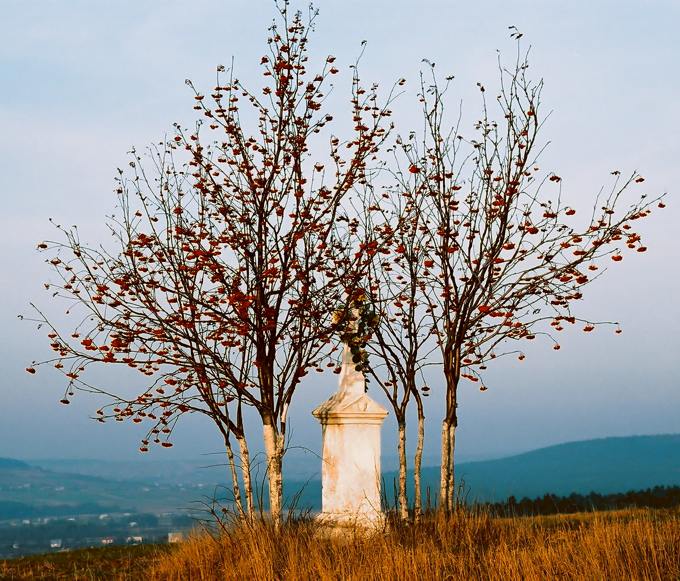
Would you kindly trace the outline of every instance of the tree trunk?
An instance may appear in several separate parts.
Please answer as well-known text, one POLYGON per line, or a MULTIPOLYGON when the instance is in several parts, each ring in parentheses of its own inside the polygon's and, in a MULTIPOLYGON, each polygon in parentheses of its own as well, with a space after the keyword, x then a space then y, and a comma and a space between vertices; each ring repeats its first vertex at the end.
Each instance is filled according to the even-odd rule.
POLYGON ((398 437, 399 473, 399 483, 398 494, 399 514, 401 519, 405 521, 408 520, 408 501, 406 485, 407 485, 407 466, 406 443, 406 425, 404 420, 400 418, 398 425, 398 437))
POLYGON ((280 531, 282 512, 282 471, 283 439, 279 434, 274 425, 265 423, 263 427, 264 444, 267 457, 267 472, 269 488, 269 492, 270 514, 276 531, 280 531))
POLYGON ((447 484, 447 512, 451 513, 455 510, 456 504, 455 472, 455 433, 456 427, 455 422, 448 424, 448 441, 449 451, 448 455, 450 468, 449 466, 448 474, 449 480, 447 484))
POLYGON ((453 421, 445 419, 442 425, 441 475, 440 476, 440 505, 441 509, 448 513, 452 512, 455 508, 456 501, 455 480, 455 437, 456 423, 455 418, 453 421))
POLYGON ((229 438, 225 436, 225 443, 226 453, 228 460, 229 469, 231 477, 234 503, 241 519, 244 515, 244 510, 241 497, 241 493, 233 450, 229 438))
POLYGON ((244 435, 239 435, 237 439, 239 446, 241 462, 241 468, 245 498, 246 502, 245 509, 247 515, 249 519, 253 519, 254 511, 253 490, 252 489, 251 470, 250 459, 248 446, 244 435))
POLYGON ((422 401, 417 400, 418 412, 418 428, 417 443, 414 461, 414 517, 416 522, 419 522, 422 515, 422 500, 421 477, 421 469, 424 444, 425 426, 425 420, 422 405, 422 401))
POLYGON ((450 432, 448 428, 449 424, 446 420, 442 423, 441 440, 441 460, 439 505, 441 510, 448 511, 448 488, 450 484, 450 480, 451 465, 449 440, 450 432))
POLYGON ((455 481, 454 476, 455 464, 454 460, 455 446, 455 430, 457 426, 457 388, 460 375, 460 350, 454 347, 447 348, 444 358, 444 373, 446 380, 446 412, 442 427, 442 436, 440 488, 440 508, 447 513, 453 512, 455 505, 455 481))

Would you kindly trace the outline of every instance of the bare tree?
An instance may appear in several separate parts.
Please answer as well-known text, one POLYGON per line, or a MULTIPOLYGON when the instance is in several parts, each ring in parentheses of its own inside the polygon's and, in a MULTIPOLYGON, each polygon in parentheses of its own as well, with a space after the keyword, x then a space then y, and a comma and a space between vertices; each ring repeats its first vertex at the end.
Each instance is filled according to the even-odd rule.
POLYGON ((661 200, 647 201, 644 195, 622 210, 622 192, 644 181, 635 171, 625 180, 615 170, 611 188, 599 192, 590 215, 579 225, 575 210, 562 202, 560 177, 554 173, 542 173, 536 163, 542 149, 538 140, 544 121, 540 105, 542 82, 533 82, 527 77, 528 63, 518 44, 517 59, 512 69, 500 68, 501 84, 495 101, 500 114, 497 122, 487 107, 485 87, 479 85, 483 105, 481 117, 475 124, 475 138, 467 140, 460 132, 460 117, 448 126, 444 114, 449 78, 442 87, 437 81, 432 64, 431 81, 421 80, 424 128, 420 141, 413 132, 402 148, 404 159, 414 179, 407 190, 400 181, 397 188, 417 200, 418 224, 423 225, 427 240, 418 243, 427 272, 423 272, 431 326, 442 358, 445 389, 445 410, 441 436, 440 506, 450 512, 455 506, 454 465, 455 436, 458 423, 458 389, 464 379, 487 389, 481 378, 490 360, 514 353, 522 361, 525 357, 518 343, 542 336, 552 341, 555 351, 561 348, 556 336, 568 325, 583 324, 583 332, 590 332, 601 324, 616 324, 583 318, 575 313, 587 285, 593 281, 604 260, 622 261, 621 244, 643 253, 646 249, 632 227, 634 222, 649 215, 654 204, 664 207, 661 200))
POLYGON ((270 511, 278 525, 282 509, 282 467, 288 410, 297 386, 311 369, 321 373, 335 327, 331 320, 335 306, 358 284, 360 255, 353 259, 348 232, 357 226, 342 211, 343 198, 365 179, 366 166, 388 135, 389 97, 384 105, 378 105, 377 85, 365 90, 354 67, 351 103, 353 137, 345 142, 331 134, 328 158, 311 158, 316 136, 333 120, 323 109, 330 76, 339 72, 329 55, 315 74, 308 71, 307 44, 316 13, 289 15, 286 1, 279 5, 280 19, 269 28, 268 51, 261 61, 266 84, 259 93, 252 92, 223 67, 218 67, 216 85, 208 97, 195 90, 195 109, 203 117, 191 131, 177 126, 173 138, 150 149, 145 157, 134 152, 128 172, 120 171, 118 189, 120 212, 107 223, 115 242, 115 250, 86 246, 75 229, 60 227, 64 240, 39 245, 54 255, 50 260, 60 279, 50 287, 69 302, 68 314, 77 318, 74 331, 62 332, 40 313, 39 320, 49 327, 55 358, 49 361, 69 379, 63 404, 80 388, 109 396, 111 403, 98 412, 101 418, 150 423, 149 435, 139 449, 146 451, 151 442, 171 447, 169 439, 176 422, 187 412, 209 416, 223 436, 237 505, 242 512, 253 514, 249 456, 241 414, 245 405, 254 408, 261 419, 266 453, 270 511), (117 364, 138 370, 147 381, 141 393, 131 396, 87 383, 83 373, 93 364, 117 364), (246 502, 243 506, 230 436, 238 440, 246 502), (247 118, 254 119, 250 133, 247 118))
MULTIPOLYGON (((414 516, 419 520, 422 510, 421 471, 425 426, 425 418, 422 397, 427 396, 430 388, 425 383, 422 372, 425 366, 435 364, 429 357, 436 348, 431 339, 431 328, 427 315, 429 305, 426 299, 427 251, 427 231, 420 206, 423 192, 412 186, 412 175, 407 168, 399 168, 399 160, 396 156, 390 174, 399 183, 396 187, 386 190, 367 188, 363 206, 363 226, 366 238, 365 251, 371 259, 367 277, 369 302, 379 311, 372 339, 366 346, 371 358, 368 367, 371 376, 382 389, 393 409, 398 429, 398 449, 399 465, 398 502, 400 518, 408 519, 407 473, 408 467, 406 442, 407 412, 412 397, 416 404, 418 428, 416 449, 414 459, 414 516)), ((398 137, 396 148, 404 145, 398 137)))

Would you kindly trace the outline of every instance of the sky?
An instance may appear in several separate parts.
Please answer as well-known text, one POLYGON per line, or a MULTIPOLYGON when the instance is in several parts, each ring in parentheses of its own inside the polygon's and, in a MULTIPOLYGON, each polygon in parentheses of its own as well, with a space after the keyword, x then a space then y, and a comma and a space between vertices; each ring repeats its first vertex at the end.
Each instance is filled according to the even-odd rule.
MULTIPOLYGON (((680 169, 680 110, 676 105, 680 87, 679 3, 672 1, 593 1, 510 0, 468 2, 322 1, 311 48, 312 56, 336 55, 342 73, 328 105, 340 116, 347 103, 348 68, 368 41, 360 67, 362 77, 386 88, 403 76, 410 82, 394 108, 403 131, 419 122, 414 90, 423 57, 435 62, 441 74, 454 74, 450 110, 460 105, 473 116, 479 105, 475 82, 496 87, 498 53, 510 60, 515 49, 507 27, 517 26, 531 50, 531 75, 544 79, 543 108, 553 111, 542 136, 550 143, 541 166, 562 176, 563 196, 573 206, 587 210, 613 170, 638 171, 647 178, 639 193, 668 193, 668 208, 649 217, 640 229, 649 251, 644 255, 630 254, 587 289, 581 312, 596 319, 620 321, 623 335, 604 330, 571 336, 557 353, 546 343, 534 346, 525 362, 509 361, 491 367, 487 376, 488 392, 462 387, 458 452, 461 459, 497 456, 566 441, 598 437, 680 432, 680 392, 677 372, 680 281, 680 205, 677 201, 680 169)), ((212 87, 216 65, 232 63, 245 84, 258 86, 258 61, 265 49, 266 29, 275 14, 271 1, 165 0, 0 0, 0 414, 0 457, 136 459, 141 433, 130 424, 100 424, 89 419, 100 402, 92 396, 79 395, 70 406, 59 406, 64 382, 51 372, 28 376, 24 367, 51 354, 44 334, 16 316, 30 313, 30 301, 52 314, 60 311, 41 286, 51 275, 35 245, 56 236, 50 218, 61 224, 76 224, 89 242, 106 242, 105 216, 114 210, 113 177, 132 146, 142 148, 171 132, 173 122, 191 122, 193 98, 183 81, 190 77, 198 87, 212 87)), ((329 373, 302 385, 293 402, 291 445, 320 449, 320 430, 310 411, 335 390, 337 377, 329 373)), ((218 433, 207 421, 189 418, 177 428, 172 451, 153 450, 153 458, 189 458, 220 451, 218 433)), ((427 455, 436 454, 442 407, 436 382, 427 408, 427 455)), ((385 455, 393 449, 394 418, 388 417, 383 432, 385 455)), ((106 371, 100 377, 113 382, 126 379, 106 371)))

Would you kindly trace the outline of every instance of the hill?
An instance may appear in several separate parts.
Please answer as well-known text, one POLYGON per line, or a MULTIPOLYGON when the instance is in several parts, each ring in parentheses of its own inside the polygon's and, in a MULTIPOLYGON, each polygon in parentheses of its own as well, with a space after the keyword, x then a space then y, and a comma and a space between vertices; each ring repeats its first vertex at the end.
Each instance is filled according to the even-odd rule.
MULTIPOLYGON (((456 468, 456 481, 462 483, 467 501, 493 502, 506 500, 509 496, 534 498, 549 494, 567 496, 572 493, 585 494, 592 492, 603 494, 645 489, 661 485, 669 486, 680 485, 680 434, 670 435, 615 437, 565 443, 499 459, 459 463, 456 468)), ((320 506, 320 482, 313 480, 304 484, 288 482, 286 494, 291 498, 302 489, 299 506, 320 506)), ((436 499, 439 481, 439 468, 430 466, 422 469, 423 491, 430 489, 432 500, 436 499)), ((383 472, 387 500, 393 502, 395 486, 398 476, 396 471, 383 472)))
POLYGON ((0 470, 15 470, 30 469, 30 465, 22 461, 14 459, 8 458, 4 458, 0 457, 0 470))
POLYGON ((47 470, 19 461, 3 460, 0 464, 0 520, 52 516, 64 516, 113 512, 157 512, 168 511, 177 512, 188 509, 194 501, 201 500, 203 488, 198 486, 189 487, 153 482, 125 481, 47 470))
MULTIPOLYGON (((609 438, 566 443, 496 460, 460 464, 457 471, 457 478, 462 478, 473 499, 490 500, 501 500, 513 495, 517 497, 534 497, 549 493, 560 495, 595 492, 602 494, 649 488, 658 485, 680 485, 680 434, 670 435, 642 436, 609 438)), ((427 468, 427 483, 439 482, 437 469, 427 468)))
MULTIPOLYGON (((215 457, 202 460, 177 463, 175 474, 181 481, 171 478, 172 462, 164 462, 153 466, 141 460, 122 463, 108 463, 101 461, 43 461, 50 469, 17 460, 0 459, 0 519, 119 511, 172 512, 195 508, 197 502, 212 496, 218 483, 224 482, 225 468, 217 465, 215 457), (88 473, 75 474, 70 470, 88 473)), ((660 485, 680 485, 680 434, 610 438, 566 443, 504 458, 458 464, 456 477, 463 480, 468 500, 501 501, 511 496, 536 498, 549 493, 564 496, 574 493, 585 494, 592 492, 603 494, 645 489, 660 485)), ((319 473, 318 459, 312 458, 302 470, 288 470, 285 493, 289 500, 301 491, 297 507, 320 509, 321 485, 318 476, 309 479, 295 474, 319 473)), ((436 495, 439 477, 438 467, 425 467, 423 471, 423 485, 436 495)), ((396 471, 388 471, 383 474, 387 498, 391 500, 396 471)))

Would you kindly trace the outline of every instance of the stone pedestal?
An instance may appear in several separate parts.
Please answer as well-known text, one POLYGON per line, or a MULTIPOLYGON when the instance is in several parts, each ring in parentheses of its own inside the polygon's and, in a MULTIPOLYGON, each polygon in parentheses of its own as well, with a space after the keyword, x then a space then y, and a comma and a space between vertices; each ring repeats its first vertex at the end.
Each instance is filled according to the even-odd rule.
POLYGON ((388 412, 365 393, 365 379, 362 373, 355 371, 349 348, 345 345, 339 390, 332 397, 313 411, 313 415, 319 420, 322 426, 323 447, 322 456, 322 512, 319 518, 323 523, 332 526, 380 527, 384 521, 384 515, 381 508, 380 437, 381 426, 388 412))

